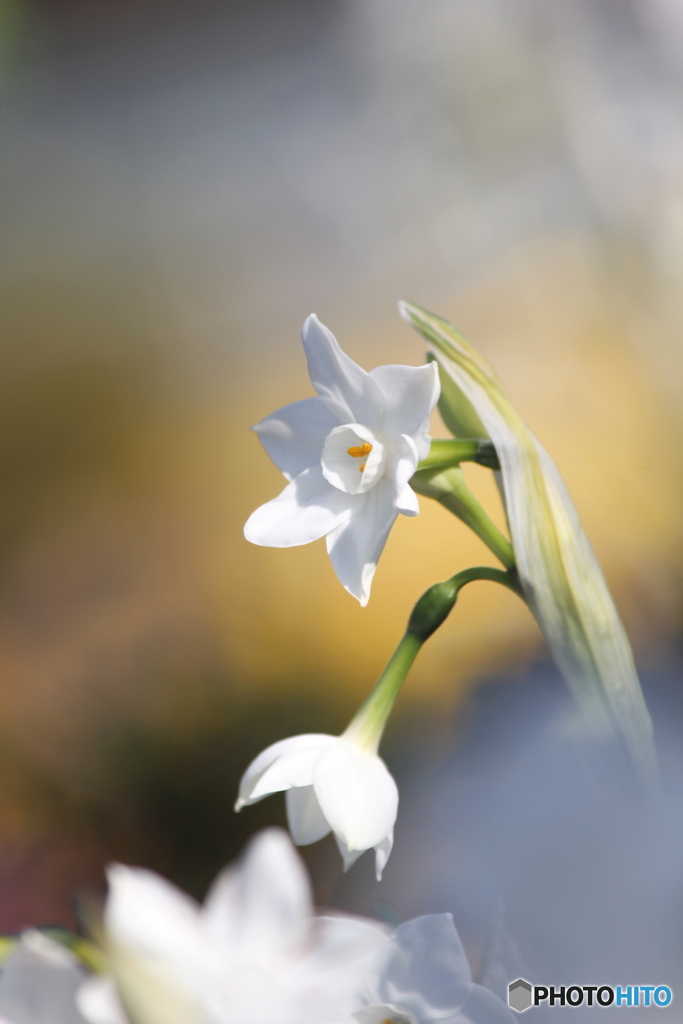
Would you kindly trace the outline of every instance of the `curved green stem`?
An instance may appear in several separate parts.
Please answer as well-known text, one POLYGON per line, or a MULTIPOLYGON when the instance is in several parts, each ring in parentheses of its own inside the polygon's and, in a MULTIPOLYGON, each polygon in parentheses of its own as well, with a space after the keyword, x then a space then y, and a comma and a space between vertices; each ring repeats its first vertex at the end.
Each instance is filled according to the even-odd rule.
POLYGON ((492 520, 482 505, 466 484, 462 470, 455 466, 448 469, 418 470, 410 480, 411 487, 418 493, 436 500, 470 527, 490 549, 507 569, 512 569, 515 565, 514 551, 510 542, 492 520))
POLYGON ((387 720, 403 683, 422 645, 439 627, 449 615, 463 586, 478 579, 496 582, 508 588, 525 600, 515 570, 505 571, 491 567, 482 566, 463 570, 444 582, 433 585, 423 594, 414 607, 404 635, 374 687, 344 733, 346 738, 370 752, 376 753, 387 720))

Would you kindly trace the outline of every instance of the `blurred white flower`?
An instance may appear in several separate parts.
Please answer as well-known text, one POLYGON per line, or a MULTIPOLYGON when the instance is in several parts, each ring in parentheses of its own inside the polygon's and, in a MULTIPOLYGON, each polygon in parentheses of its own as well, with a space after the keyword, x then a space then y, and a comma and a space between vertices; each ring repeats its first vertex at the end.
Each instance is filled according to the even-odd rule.
POLYGON ((398 805, 398 789, 383 761, 376 755, 376 743, 361 742, 356 719, 340 738, 323 734, 300 735, 276 742, 261 753, 247 769, 241 781, 236 810, 260 800, 272 793, 285 791, 288 821, 293 839, 299 845, 311 844, 333 831, 347 870, 365 850, 375 847, 376 878, 380 879, 393 845, 393 831, 398 805))
POLYGON ((313 917, 309 885, 305 871, 286 834, 271 828, 252 840, 240 864, 228 867, 216 880, 203 907, 153 872, 116 865, 109 870, 110 891, 104 914, 104 949, 112 978, 90 979, 81 992, 80 1007, 92 1024, 126 1024, 121 1006, 125 1005, 132 1024, 322 1024, 351 1017, 355 995, 387 941, 381 926, 348 917, 313 917), (111 997, 113 978, 120 1002, 111 997))
POLYGON ((35 930, 23 932, 15 950, 3 962, 0 977, 0 1024, 84 1024, 84 1019, 77 1010, 75 1000, 76 993, 86 973, 66 947, 35 930))
POLYGON ((380 366, 368 373, 346 356, 329 330, 312 314, 305 322, 302 335, 311 381, 319 396, 286 405, 254 428, 271 459, 290 482, 278 497, 257 509, 244 526, 245 538, 257 545, 279 547, 302 545, 326 536, 328 553, 340 582, 364 607, 367 603, 376 565, 398 513, 414 516, 419 513, 418 499, 408 483, 419 461, 429 453, 429 418, 439 396, 439 381, 436 367, 380 366))
POLYGON ((450 914, 437 914, 416 918, 399 926, 387 943, 388 949, 380 968, 361 995, 352 1019, 359 1024, 446 1024, 512 1024, 513 1015, 506 1005, 492 992, 473 982, 467 958, 450 914))
POLYGON ((554 462, 520 417, 491 367, 450 323, 413 304, 402 302, 398 304, 402 317, 425 337, 449 382, 449 396, 444 392, 443 418, 459 434, 461 424, 480 424, 494 444, 501 466, 505 506, 521 585, 529 605, 562 672, 577 699, 589 727, 599 733, 619 729, 643 775, 652 780, 658 777, 652 725, 642 694, 629 641, 575 507, 554 462))

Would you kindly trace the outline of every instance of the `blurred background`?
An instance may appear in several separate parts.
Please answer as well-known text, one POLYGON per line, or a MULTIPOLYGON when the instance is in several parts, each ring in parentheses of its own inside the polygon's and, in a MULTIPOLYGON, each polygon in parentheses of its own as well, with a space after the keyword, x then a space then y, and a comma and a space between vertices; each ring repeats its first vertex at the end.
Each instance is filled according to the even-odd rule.
MULTIPOLYGON (((531 618, 514 596, 486 583, 466 589, 451 619, 422 652, 386 736, 386 759, 403 784, 396 849, 380 889, 372 881, 368 856, 343 880, 331 842, 307 850, 320 902, 390 917, 451 908, 482 973, 489 934, 508 935, 531 973, 575 963, 583 984, 595 979, 600 950, 609 949, 615 982, 675 982, 683 945, 681 703, 683 292, 683 0, 152 0, 0 0, 0 463, 4 492, 0 510, 0 929, 51 921, 73 923, 70 901, 75 890, 102 884, 102 864, 113 858, 155 867, 198 895, 256 827, 284 819, 279 797, 234 817, 231 808, 241 770, 264 745, 291 733, 341 730, 390 655, 416 598, 430 583, 490 557, 462 525, 423 499, 419 519, 401 519, 391 535, 365 611, 339 587, 321 543, 287 551, 252 548, 242 538, 243 521, 284 483, 247 428, 277 407, 311 393, 298 336, 305 315, 314 310, 361 365, 423 361, 422 345, 395 313, 398 297, 414 300, 454 320, 496 366, 523 415, 560 464, 632 638, 658 731, 668 803, 641 845, 629 841, 639 816, 618 771, 572 737, 564 693, 531 618), (662 977, 622 977, 631 956, 648 946, 662 977), (620 907, 645 885, 641 914, 624 930, 620 907), (556 823, 574 822, 574 846, 556 823)), ((473 466, 467 478, 503 522, 490 474, 473 466)))

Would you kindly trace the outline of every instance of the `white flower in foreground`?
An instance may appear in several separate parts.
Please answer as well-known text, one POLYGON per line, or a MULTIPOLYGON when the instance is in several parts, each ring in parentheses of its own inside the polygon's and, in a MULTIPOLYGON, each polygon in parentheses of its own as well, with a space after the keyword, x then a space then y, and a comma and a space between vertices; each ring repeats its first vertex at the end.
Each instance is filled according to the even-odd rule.
POLYGON ((629 641, 577 512, 556 465, 517 413, 491 367, 450 323, 412 304, 402 302, 398 304, 402 317, 424 336, 445 374, 456 386, 452 418, 457 432, 459 420, 472 421, 478 417, 496 449, 501 465, 505 504, 519 577, 527 600, 552 653, 583 710, 587 724, 600 733, 617 726, 645 776, 653 780, 657 775, 652 725, 639 684, 629 641))
POLYGON ((359 1024, 450 1024, 512 1024, 513 1015, 506 1005, 492 992, 473 982, 467 958, 450 914, 436 914, 417 918, 400 925, 387 943, 387 954, 377 974, 370 981, 361 995, 353 1020, 359 1024))
POLYGON ((216 880, 203 907, 153 872, 116 865, 109 872, 110 891, 104 914, 104 949, 112 977, 88 980, 81 993, 80 1007, 91 1024, 125 1024, 124 1004, 132 1024, 323 1024, 351 1017, 357 993, 387 941, 381 926, 349 917, 313 917, 309 883, 303 867, 286 834, 273 828, 255 837, 239 865, 227 868, 216 880))
POLYGON ((241 781, 236 810, 260 800, 271 793, 286 791, 286 804, 289 827, 295 843, 306 846, 333 831, 347 870, 364 851, 374 847, 377 879, 380 879, 393 845, 393 831, 398 805, 398 792, 394 779, 376 753, 379 736, 368 743, 356 719, 340 738, 323 734, 300 735, 279 741, 262 752, 247 769, 241 781))
POLYGON ((329 330, 312 314, 304 324, 302 335, 311 381, 319 396, 286 405, 254 428, 271 459, 290 482, 278 497, 257 509, 244 526, 245 537, 255 545, 288 547, 306 544, 326 535, 328 552, 339 581, 364 607, 367 603, 376 565, 398 513, 413 516, 419 513, 418 499, 409 484, 418 462, 429 454, 429 419, 440 394, 437 367, 381 366, 367 373, 344 353, 329 330))
POLYGON ((76 993, 84 978, 84 971, 67 948, 37 931, 31 930, 23 933, 15 949, 3 962, 0 977, 0 1024, 84 1024, 84 1019, 76 1008, 76 993))

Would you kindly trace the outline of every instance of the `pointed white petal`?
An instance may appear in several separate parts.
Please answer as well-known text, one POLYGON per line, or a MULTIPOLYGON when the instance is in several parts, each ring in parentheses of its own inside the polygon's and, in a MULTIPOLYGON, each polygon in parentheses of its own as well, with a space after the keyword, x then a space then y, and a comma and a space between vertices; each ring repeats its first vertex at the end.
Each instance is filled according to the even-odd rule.
POLYGON ((370 376, 380 385, 386 400, 386 407, 383 429, 387 436, 406 434, 410 435, 418 446, 419 458, 425 458, 429 450, 429 421, 439 397, 440 389, 438 370, 436 364, 431 363, 418 367, 399 365, 387 365, 378 367, 370 371, 370 376))
POLYGON ((368 849, 377 845, 389 835, 395 822, 398 804, 398 791, 394 780, 380 758, 340 739, 337 744, 321 754, 314 767, 313 783, 322 811, 336 835, 350 851, 368 849))
POLYGON ((652 725, 640 687, 629 643, 603 576, 570 497, 554 463, 515 410, 491 367, 451 324, 413 305, 400 303, 400 314, 426 338, 442 367, 476 411, 495 446, 501 464, 506 507, 519 576, 530 607, 563 674, 584 713, 589 729, 606 732, 617 726, 647 779, 656 779, 657 771, 652 725))
POLYGON ((294 402, 276 411, 252 428, 271 459, 290 482, 306 469, 318 465, 325 440, 330 431, 340 424, 340 420, 325 399, 318 397, 294 402))
POLYGON ((393 936, 393 951, 382 974, 378 992, 381 999, 393 1003, 413 1013, 418 1019, 439 1020, 453 1017, 470 997, 473 986, 469 965, 459 937, 450 914, 434 914, 413 919, 399 926, 393 936))
POLYGON ((190 963, 200 954, 203 945, 198 905, 191 898, 154 872, 114 863, 107 868, 109 891, 104 917, 107 933, 114 942, 134 954, 168 958, 178 963, 185 961, 190 963))
POLYGON ((286 806, 288 823, 292 838, 296 845, 307 845, 315 842, 327 835, 331 830, 330 826, 321 809, 312 785, 292 788, 286 792, 286 806))
POLYGON ((343 861, 343 871, 346 873, 366 850, 354 850, 350 851, 344 842, 339 836, 335 835, 335 840, 343 861))
POLYGON ((365 504, 352 518, 329 533, 327 539, 327 549, 334 569, 340 582, 364 607, 368 603, 372 581, 378 561, 396 517, 392 482, 385 477, 365 495, 365 504))
POLYGON ((381 424, 385 401, 382 390, 370 375, 345 354, 330 331, 312 314, 305 321, 302 332, 302 339, 307 358, 310 379, 319 395, 331 401, 339 412, 340 422, 356 422, 375 429, 381 424), (343 415, 345 408, 351 415, 343 415))
POLYGON ((313 908, 310 887, 304 867, 289 838, 283 830, 272 828, 260 833, 250 842, 238 866, 229 868, 220 875, 210 890, 203 912, 204 923, 211 938, 233 948, 242 957, 253 957, 258 960, 279 955, 302 944, 306 938, 313 908))
POLYGON ((377 881, 381 880, 383 872, 390 855, 393 845, 393 827, 391 831, 379 844, 375 845, 375 868, 377 881))
POLYGON ((312 764, 323 747, 335 744, 338 738, 323 734, 304 734, 279 741, 265 749, 248 767, 241 779, 236 810, 248 804, 256 802, 269 794, 287 789, 291 786, 303 786, 310 785, 312 781, 312 764))
POLYGON ((317 540, 344 523, 363 506, 366 497, 362 494, 354 495, 347 494, 328 484, 319 465, 305 470, 274 499, 260 507, 250 516, 244 528, 244 535, 247 540, 259 546, 278 547, 298 546, 317 540))
POLYGON ((79 988, 76 999, 76 1005, 79 1011, 90 1024, 130 1024, 122 1006, 113 979, 108 977, 93 976, 85 980, 79 988))

